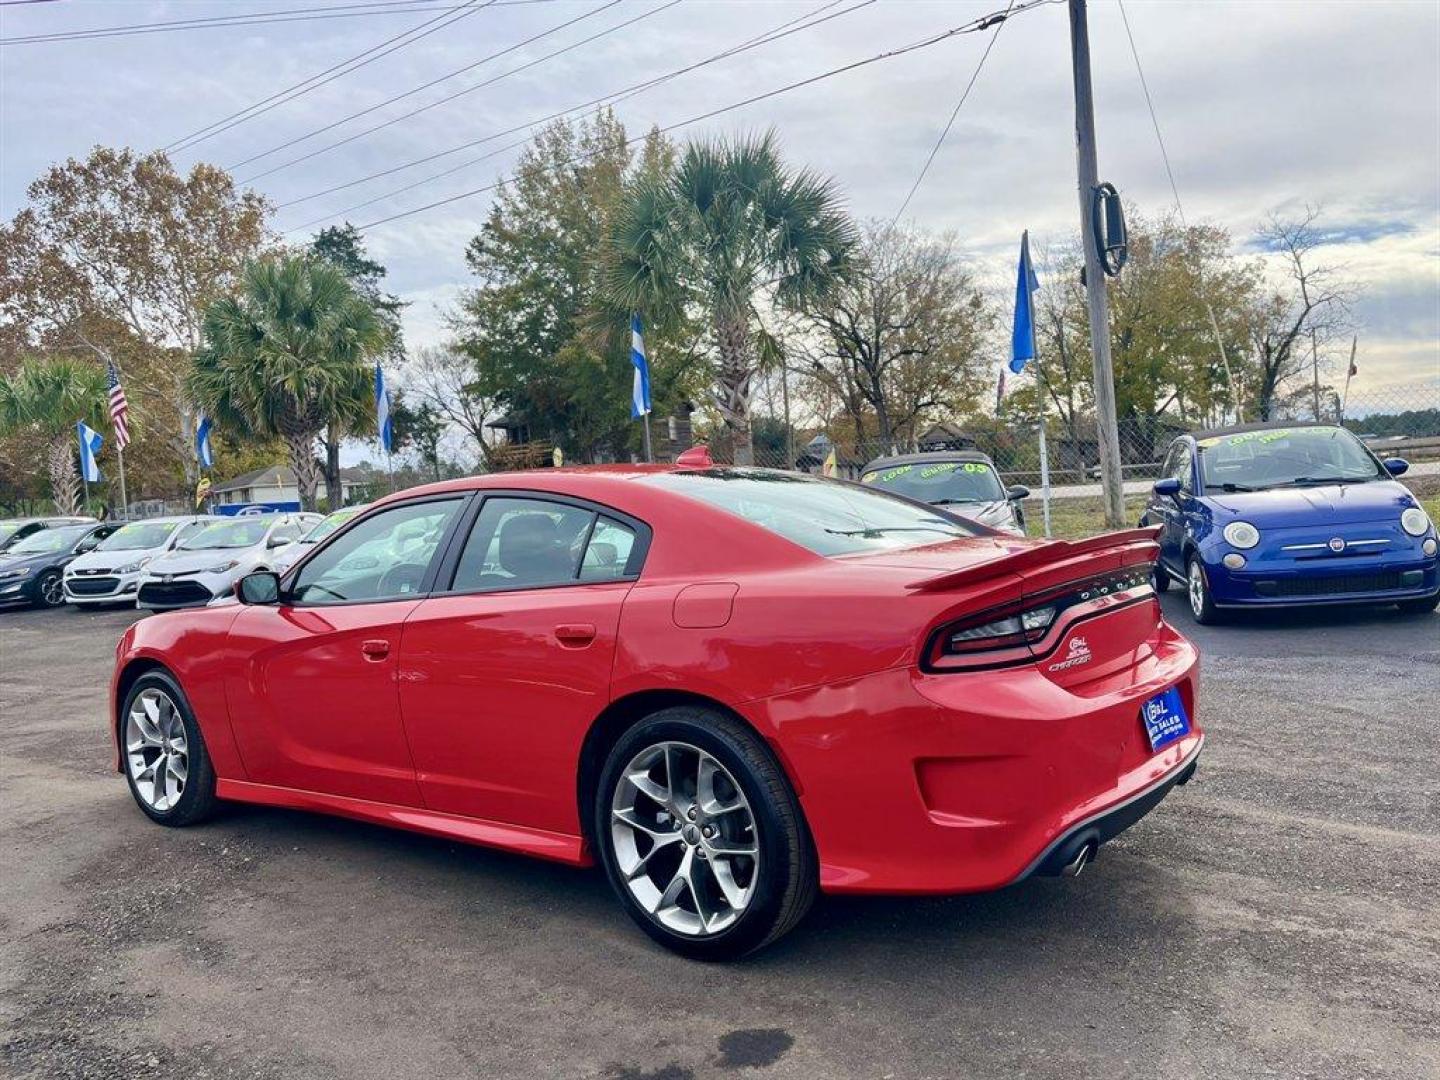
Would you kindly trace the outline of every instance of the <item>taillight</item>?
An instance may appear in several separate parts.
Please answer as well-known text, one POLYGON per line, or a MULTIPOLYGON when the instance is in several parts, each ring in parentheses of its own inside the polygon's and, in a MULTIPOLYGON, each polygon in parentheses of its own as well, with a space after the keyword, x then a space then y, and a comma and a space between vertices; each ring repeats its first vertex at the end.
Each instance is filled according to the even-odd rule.
POLYGON ((1063 585, 1010 604, 943 625, 932 634, 925 652, 923 666, 931 670, 977 669, 1029 663, 1057 644, 1064 628, 1077 621, 1153 596, 1150 564, 1141 564, 1063 585))

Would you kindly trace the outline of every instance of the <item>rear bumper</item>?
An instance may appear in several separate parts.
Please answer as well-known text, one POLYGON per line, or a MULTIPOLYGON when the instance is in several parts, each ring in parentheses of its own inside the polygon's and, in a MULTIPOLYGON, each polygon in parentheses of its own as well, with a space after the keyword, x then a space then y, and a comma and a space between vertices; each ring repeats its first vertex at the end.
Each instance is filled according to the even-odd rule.
POLYGON ((1131 665, 1088 683, 1062 686, 1032 667, 932 675, 899 668, 746 706, 758 726, 768 731, 796 782, 819 856, 822 890, 835 893, 956 893, 996 889, 1048 868, 1057 851, 1070 851, 1078 839, 1106 840, 1150 811, 1195 763, 1205 738, 1197 720, 1198 653, 1188 641, 1162 622, 1131 665), (1152 753, 1139 715, 1143 702, 1177 685, 1191 723, 1191 733, 1152 753))

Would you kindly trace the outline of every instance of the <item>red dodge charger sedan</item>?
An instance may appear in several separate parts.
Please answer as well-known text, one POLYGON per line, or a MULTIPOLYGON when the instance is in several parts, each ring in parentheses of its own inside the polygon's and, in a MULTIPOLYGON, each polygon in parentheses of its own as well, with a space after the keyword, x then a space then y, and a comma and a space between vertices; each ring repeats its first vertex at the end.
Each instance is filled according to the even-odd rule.
POLYGON ((193 824, 224 799, 322 811, 582 865, 600 861, 626 911, 658 942, 694 958, 734 958, 773 941, 800 920, 817 893, 942 893, 996 889, 1035 874, 1075 874, 1102 843, 1137 820, 1194 773, 1204 736, 1195 721, 1197 650, 1163 620, 1149 580, 1157 549, 1151 529, 1066 544, 1005 536, 938 508, 858 485, 759 469, 718 468, 693 450, 676 466, 612 466, 491 475, 416 488, 377 502, 310 551, 283 579, 263 571, 241 580, 238 602, 153 616, 132 626, 119 643, 111 697, 117 760, 142 811, 163 825, 193 824))

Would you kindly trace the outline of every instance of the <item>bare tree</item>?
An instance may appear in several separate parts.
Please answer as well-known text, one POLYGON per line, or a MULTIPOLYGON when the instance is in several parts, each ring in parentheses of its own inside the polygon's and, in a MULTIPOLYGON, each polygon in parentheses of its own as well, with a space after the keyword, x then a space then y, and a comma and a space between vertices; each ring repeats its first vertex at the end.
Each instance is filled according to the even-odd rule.
POLYGON ((851 275, 823 301, 806 309, 801 320, 810 332, 799 339, 807 376, 841 403, 861 437, 869 430, 886 446, 915 438, 917 426, 936 415, 961 411, 977 402, 986 382, 984 340, 994 317, 961 258, 953 236, 931 237, 873 222, 866 225, 851 275))
POLYGON ((1299 217, 1287 218, 1272 214, 1257 232, 1257 240, 1281 259, 1287 280, 1286 284, 1258 302, 1252 316, 1251 336, 1255 410, 1261 420, 1271 419, 1285 383, 1305 371, 1312 332, 1316 343, 1327 341, 1348 328, 1350 305, 1356 286, 1345 277, 1342 267, 1317 261, 1317 251, 1325 242, 1316 225, 1322 210, 1308 205, 1299 217))
POLYGON ((486 423, 495 417, 497 403, 495 398, 481 393, 475 384, 476 372, 471 358, 450 346, 426 346, 415 351, 408 366, 408 389, 472 440, 477 450, 481 467, 489 469, 491 447, 486 438, 486 423))

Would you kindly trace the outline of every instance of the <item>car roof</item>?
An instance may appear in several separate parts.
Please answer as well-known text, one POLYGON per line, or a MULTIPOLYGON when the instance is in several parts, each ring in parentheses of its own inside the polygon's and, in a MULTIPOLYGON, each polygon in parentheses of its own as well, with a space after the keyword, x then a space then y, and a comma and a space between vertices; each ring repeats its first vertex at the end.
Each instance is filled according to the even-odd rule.
POLYGON ((1187 433, 1197 440, 1258 431, 1303 428, 1336 428, 1341 426, 1335 423, 1311 421, 1281 421, 1274 420, 1227 426, 1187 433))
POLYGON ((972 450, 945 450, 886 456, 875 458, 862 469, 862 473, 874 470, 909 464, 950 463, 981 463, 994 466, 993 460, 987 455, 981 452, 972 450))
POLYGON ((36 523, 43 523, 54 526, 67 525, 76 525, 96 522, 96 518, 85 516, 66 516, 45 515, 27 517, 0 519, 0 524, 9 525, 20 525, 36 523))

